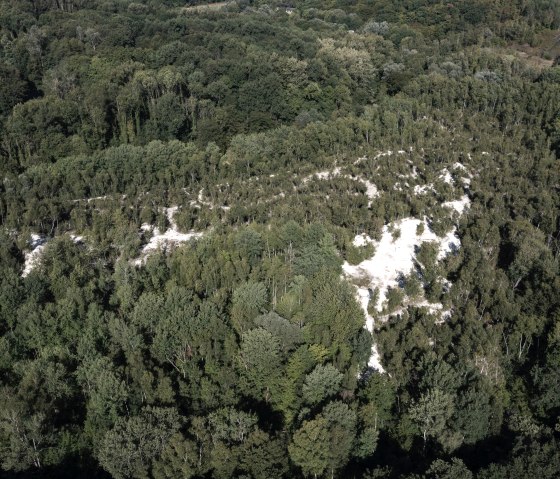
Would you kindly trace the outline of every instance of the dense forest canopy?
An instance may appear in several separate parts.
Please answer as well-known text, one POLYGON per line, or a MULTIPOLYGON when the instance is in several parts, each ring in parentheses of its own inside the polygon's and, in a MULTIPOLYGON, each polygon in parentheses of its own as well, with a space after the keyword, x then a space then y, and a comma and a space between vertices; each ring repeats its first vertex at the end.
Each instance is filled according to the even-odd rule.
POLYGON ((327 0, 192 2, 177 0, 0 0, 0 466, 6 478, 317 478, 494 479, 560 476, 560 3, 554 0, 327 0))

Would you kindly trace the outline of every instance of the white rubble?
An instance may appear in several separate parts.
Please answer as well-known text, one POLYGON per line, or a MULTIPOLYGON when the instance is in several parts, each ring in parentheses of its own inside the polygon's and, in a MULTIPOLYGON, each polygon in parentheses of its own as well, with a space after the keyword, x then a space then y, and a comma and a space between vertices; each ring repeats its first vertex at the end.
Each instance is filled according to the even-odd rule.
POLYGON ((454 184, 453 178, 451 174, 447 168, 444 168, 439 176, 440 179, 446 183, 452 185, 454 184))
POLYGON ((315 173, 313 176, 321 180, 328 179, 332 177, 340 176, 340 167, 339 169, 338 167, 331 171, 323 171, 315 173))
POLYGON ((22 277, 28 276, 35 267, 39 265, 41 257, 47 241, 45 237, 32 233, 30 243, 31 250, 25 253, 25 258, 24 269, 22 273, 22 277))
MULTIPOLYGON (((23 272, 21 276, 25 278, 40 264, 43 253, 48 241, 46 237, 36 234, 32 234, 29 243, 31 250, 24 253, 25 259, 23 272)), ((68 236, 76 243, 83 243, 84 237, 72 233, 68 236)))
POLYGON ((430 192, 435 192, 435 190, 432 184, 427 184, 429 185, 415 185, 414 188, 414 193, 417 195, 422 195, 427 194, 430 192))
POLYGON ((430 313, 434 313, 439 312, 443 310, 443 305, 440 303, 431 303, 425 299, 424 300, 416 302, 410 303, 410 305, 415 307, 418 308, 426 308, 430 313))
POLYGON ((465 166, 461 163, 460 162, 456 162, 453 164, 453 168, 455 169, 459 169, 465 171, 467 170, 465 166))
MULTIPOLYGON (((374 319, 367 309, 369 305, 373 291, 377 291, 377 302, 373 306, 377 312, 382 312, 389 288, 399 287, 398 280, 401 275, 408 275, 414 267, 416 259, 414 250, 424 242, 435 242, 438 247, 438 260, 442 260, 449 254, 460 248, 460 241, 456 234, 455 227, 442 238, 437 235, 429 229, 427 221, 413 218, 406 218, 384 227, 380 241, 374 241, 368 236, 364 234, 355 236, 353 244, 358 247, 372 244, 376 247, 373 256, 357 265, 352 265, 345 261, 342 267, 344 274, 350 279, 356 280, 361 286, 356 286, 356 298, 363 310, 366 320, 365 327, 374 334, 374 319)), ((452 312, 444 311, 442 303, 431 303, 425 300, 421 300, 409 304, 418 307, 426 307, 430 313, 439 313, 439 322, 444 321, 452 312)), ((377 347, 374 343, 368 365, 380 372, 384 372, 377 347)), ((462 214, 469 205, 468 199, 464 198, 448 206, 462 214)))
POLYGON ((146 223, 141 225, 141 231, 152 231, 153 234, 148 243, 143 248, 140 257, 133 261, 133 264, 139 266, 145 263, 148 256, 155 251, 159 249, 165 248, 171 244, 177 244, 189 241, 192 239, 201 237, 204 233, 191 231, 187 233, 180 233, 174 218, 174 216, 179 207, 176 206, 164 209, 169 222, 170 226, 165 232, 161 233, 158 228, 146 223))
POLYGON ((77 234, 70 233, 69 235, 73 242, 76 243, 82 243, 84 239, 84 237, 80 235, 75 235, 77 234))
POLYGON ((385 152, 381 152, 377 154, 374 158, 375 159, 377 159, 385 156, 389 156, 393 154, 393 152, 392 150, 388 150, 385 152))
MULTIPOLYGON (((394 223, 390 229, 387 225, 383 228, 381 240, 375 243, 375 252, 372 258, 367 259, 356 265, 351 265, 345 261, 343 265, 343 271, 349 278, 368 278, 369 286, 372 290, 379 289, 379 294, 376 306, 377 311, 382 311, 388 288, 399 286, 397 280, 400 275, 407 275, 414 268, 415 252, 415 247, 427 241, 432 241, 438 243, 438 257, 442 258, 451 251, 455 250, 461 244, 453 229, 443 238, 439 237, 429 229, 426 221, 413 218, 407 218, 394 223), (389 229, 399 230, 401 234, 395 239, 389 229), (420 235, 416 234, 420 224, 424 226, 423 231, 420 235)), ((358 236, 354 241, 359 242, 364 241, 358 236)))
POLYGON ((465 212, 465 210, 469 208, 471 202, 468 196, 464 195, 461 199, 453 201, 446 202, 441 204, 443 207, 450 208, 454 210, 461 215, 465 212))
POLYGON ((439 243, 439 247, 437 259, 440 260, 444 259, 446 256, 457 251, 461 245, 460 240, 456 234, 456 227, 453 227, 444 237, 440 239, 439 243))
POLYGON ((368 207, 372 207, 372 200, 378 196, 379 196, 379 193, 377 188, 375 184, 374 184, 368 180, 361 180, 364 185, 365 185, 366 189, 366 195, 369 199, 368 203, 368 207))
POLYGON ((302 184, 306 184, 312 180, 326 180, 338 177, 349 179, 360 182, 365 186, 366 190, 365 195, 368 199, 368 207, 372 206, 372 200, 379 196, 379 193, 376 185, 369 180, 359 177, 354 177, 347 174, 342 174, 340 167, 335 167, 334 169, 321 171, 307 176, 302 180, 302 184))
POLYGON ((361 247, 365 246, 374 242, 369 236, 364 233, 363 233, 359 235, 356 235, 354 239, 352 244, 356 247, 361 247))
MULTIPOLYGON (((362 247, 372 243, 375 247, 375 251, 372 257, 363 261, 357 265, 343 264, 343 271, 347 277, 358 279, 360 283, 367 282, 367 286, 356 287, 356 298, 364 312, 366 320, 365 327, 373 334, 374 324, 374 317, 369 313, 368 308, 372 291, 378 290, 377 302, 374 306, 378 313, 382 311, 389 287, 398 287, 398 279, 401 274, 406 275, 414 268, 415 254, 415 247, 427 241, 432 241, 438 243, 438 259, 440 260, 460 247, 460 241, 454 228, 441 239, 430 230, 426 221, 412 218, 408 218, 384 227, 380 241, 376 242, 365 234, 356 235, 353 241, 353 246, 362 247), (423 230, 421 234, 417 234, 419 224, 423 224, 423 230), (398 229, 399 233, 396 240, 391 232, 398 229)), ((377 346, 373 344, 368 365, 380 372, 385 372, 377 346)), ((413 304, 418 307, 425 307, 432 313, 439 312, 441 317, 447 317, 450 313, 443 310, 442 303, 430 303, 424 300, 413 304)), ((443 205, 462 214, 471 203, 466 195, 459 200, 448 202, 443 205)), ((415 194, 424 194, 435 190, 433 185, 418 185, 414 187, 415 194)), ((452 176, 448 170, 444 169, 440 178, 449 184, 453 184, 452 176)), ((377 156, 384 156, 393 152, 390 151, 377 156)), ((400 183, 393 186, 398 189, 400 183)), ((330 177, 323 174, 322 178, 330 177)), ((340 174, 338 169, 335 174, 340 174)), ((459 168, 457 164, 453 167, 459 168)))
POLYGON ((434 324, 443 324, 451 315, 451 310, 444 310, 443 303, 431 303, 425 299, 419 300, 411 300, 405 299, 405 300, 402 306, 391 312, 386 314, 377 316, 377 321, 381 323, 386 322, 391 317, 401 315, 406 311, 408 307, 423 308, 427 310, 427 312, 435 316, 434 324))
MULTIPOLYGON (((374 318, 368 313, 369 296, 369 292, 367 288, 357 288, 356 298, 363 310, 366 318, 366 327, 368 331, 373 332, 374 318)), ((368 362, 368 366, 380 372, 381 373, 386 372, 380 362, 381 358, 376 345, 375 342, 372 346, 370 357, 368 362)))

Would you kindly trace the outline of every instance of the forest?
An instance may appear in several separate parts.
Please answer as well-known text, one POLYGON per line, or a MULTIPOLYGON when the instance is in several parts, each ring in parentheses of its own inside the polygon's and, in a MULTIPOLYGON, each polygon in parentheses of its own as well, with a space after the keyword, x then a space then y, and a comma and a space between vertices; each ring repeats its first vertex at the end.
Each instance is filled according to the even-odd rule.
POLYGON ((0 0, 0 477, 10 479, 92 478, 97 479, 515 479, 560 477, 560 5, 557 0, 235 0, 223 2, 171 0, 0 0))

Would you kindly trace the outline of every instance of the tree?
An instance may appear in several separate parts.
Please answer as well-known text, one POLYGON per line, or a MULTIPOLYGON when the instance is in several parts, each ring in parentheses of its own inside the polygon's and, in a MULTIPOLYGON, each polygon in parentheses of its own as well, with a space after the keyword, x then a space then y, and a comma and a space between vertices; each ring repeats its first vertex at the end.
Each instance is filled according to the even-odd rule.
POLYGON ((152 349, 154 355, 157 359, 170 365, 185 378, 189 369, 194 355, 194 341, 199 333, 198 309, 189 291, 177 288, 169 292, 166 302, 165 313, 159 319, 155 328, 152 349))
POLYGON ((246 228, 240 231, 236 236, 234 241, 237 249, 241 257, 246 257, 248 260, 250 265, 254 267, 261 255, 263 247, 261 235, 256 230, 246 228))
POLYGON ((460 459, 452 458, 450 462, 439 459, 432 463, 429 468, 426 475, 426 479, 472 479, 473 475, 471 472, 460 459))
POLYGON ((288 459, 286 456, 286 446, 283 440, 279 438, 272 438, 266 433, 260 430, 255 430, 249 437, 243 447, 241 455, 241 467, 252 475, 253 479, 279 479, 285 476, 288 471, 288 459))
POLYGON ((309 349, 306 345, 301 346, 289 356, 280 383, 279 389, 280 393, 275 402, 277 406, 283 413, 286 424, 291 424, 302 403, 300 392, 306 372, 313 368, 315 362, 309 349))
POLYGON ((253 321, 256 316, 263 312, 262 310, 267 302, 267 291, 264 283, 247 282, 236 289, 233 294, 231 316, 232 322, 239 334, 253 326, 253 321))
POLYGON ((379 438, 379 430, 373 427, 366 427, 361 431, 356 439, 355 449, 352 453, 354 456, 360 459, 366 459, 372 455, 375 452, 379 438))
MULTIPOLYGON (((338 470, 345 466, 355 445, 356 433, 356 414, 345 404, 339 401, 333 401, 325 406, 321 414, 327 422, 328 433, 329 437, 329 467, 331 471, 331 478, 334 477, 334 471, 338 470)), ((372 447, 370 452, 374 452, 372 447)))
POLYGON ((73 390, 68 383, 67 372, 64 362, 51 351, 43 351, 43 355, 31 360, 21 360, 12 364, 9 378, 0 390, 0 459, 3 470, 22 471, 32 468, 39 469, 59 463, 70 448, 62 443, 62 435, 61 430, 67 421, 63 405, 74 403, 73 390))
POLYGON ((409 414, 412 420, 416 423, 422 434, 425 445, 429 437, 437 438, 445 431, 448 419, 450 418, 454 411, 453 397, 449 394, 443 392, 439 389, 431 389, 426 393, 422 394, 419 400, 412 404, 409 410, 409 414))
POLYGON ((308 342, 321 344, 328 348, 333 354, 347 350, 349 340, 355 337, 363 327, 364 323, 363 313, 354 297, 354 290, 347 282, 341 282, 340 278, 327 271, 322 271, 312 278, 311 286, 312 294, 308 296, 303 309, 307 320, 304 330, 304 336, 308 342))
POLYGON ((174 479, 180 477, 184 479, 189 479, 197 474, 199 466, 199 450, 195 443, 183 437, 182 433, 175 433, 169 440, 162 451, 161 457, 156 458, 152 472, 155 479, 174 479))
POLYGON ((247 379, 249 383, 248 388, 249 393, 259 398, 266 390, 265 397, 268 401, 270 390, 276 383, 280 370, 280 347, 278 339, 269 332, 261 328, 249 330, 249 331, 243 334, 241 343, 240 358, 242 373, 247 379))
POLYGON ((56 436, 44 413, 40 412, 29 414, 25 414, 21 407, 10 407, 4 403, 0 415, 0 451, 0 457, 2 469, 16 471, 24 471, 30 468, 41 468, 46 465, 45 460, 56 444, 56 436))
POLYGON ((85 143, 78 137, 72 138, 71 133, 75 133, 79 124, 79 112, 76 104, 67 100, 63 100, 50 96, 31 100, 23 104, 16 105, 6 125, 10 155, 18 159, 21 165, 26 167, 33 164, 51 161, 60 156, 66 156, 72 153, 79 153, 87 151, 85 143))
POLYGON ((15 105, 23 102, 30 93, 30 88, 27 82, 22 77, 21 73, 13 67, 2 62, 0 65, 0 75, 7 80, 0 85, 0 117, 8 114, 15 105))
POLYGON ((255 414, 243 412, 230 407, 231 408, 224 408, 212 413, 208 416, 208 425, 213 442, 222 441, 228 444, 242 443, 247 440, 251 432, 256 429, 257 417, 255 414))
POLYGON ((327 419, 320 417, 313 420, 304 421, 303 425, 293 434, 292 441, 288 447, 290 457, 295 464, 300 467, 306 476, 313 476, 316 478, 324 472, 328 468, 329 462, 329 437, 327 419))
POLYGON ((492 426, 500 416, 499 402, 495 400, 493 406, 491 396, 481 380, 481 384, 471 386, 466 390, 457 395, 456 406, 454 417, 454 427, 458 429, 463 436, 465 444, 473 444, 483 439, 493 432, 492 426))
POLYGON ((181 420, 177 411, 172 408, 144 408, 139 415, 128 418, 119 418, 113 428, 107 432, 100 446, 98 458, 102 467, 117 479, 132 478, 146 478, 155 460, 160 457, 168 443, 181 426, 181 420))
POLYGON ((83 363, 77 370, 77 375, 87 401, 86 406, 87 414, 85 430, 93 436, 95 441, 116 423, 119 417, 123 414, 128 396, 128 387, 108 357, 97 357, 83 363))
POLYGON ((518 287, 525 278, 535 269, 539 267, 544 268, 543 263, 549 258, 550 252, 546 247, 542 232, 534 227, 526 221, 518 221, 510 223, 508 230, 511 247, 512 260, 510 265, 508 271, 514 290, 518 287))
POLYGON ((334 366, 327 364, 316 366, 314 370, 306 376, 302 389, 302 397, 307 404, 314 405, 319 403, 327 398, 332 396, 339 392, 343 376, 334 366))
POLYGON ((274 337, 278 339, 281 350, 284 355, 296 347, 303 342, 303 337, 301 329, 276 313, 274 312, 270 312, 265 315, 261 315, 255 319, 255 324, 260 327, 271 333, 274 337))

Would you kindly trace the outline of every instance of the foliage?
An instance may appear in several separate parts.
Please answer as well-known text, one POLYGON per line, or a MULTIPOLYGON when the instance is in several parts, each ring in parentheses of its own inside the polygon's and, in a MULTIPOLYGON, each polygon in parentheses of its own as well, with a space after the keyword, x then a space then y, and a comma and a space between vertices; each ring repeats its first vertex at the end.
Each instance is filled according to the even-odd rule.
POLYGON ((0 0, 0 465, 6 477, 225 478, 349 477, 472 478, 559 477, 560 357, 560 75, 557 42, 560 8, 554 0, 436 2, 425 0, 244 1, 228 2, 125 0, 0 0), (374 307, 381 290, 357 277, 361 297, 343 275, 343 260, 355 266, 372 257, 385 230, 404 240, 398 221, 411 217, 421 220, 416 235, 452 236, 461 243, 443 256, 434 241, 415 246, 414 265, 388 291, 383 312, 374 307), (371 332, 364 329, 363 292, 368 286, 371 332), (369 368, 372 343, 376 346, 384 373, 369 368), (471 206, 461 214, 449 207, 466 198, 471 206))

